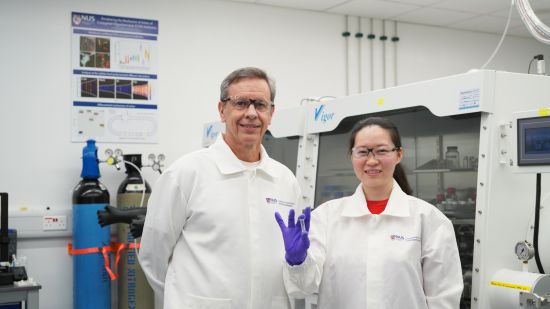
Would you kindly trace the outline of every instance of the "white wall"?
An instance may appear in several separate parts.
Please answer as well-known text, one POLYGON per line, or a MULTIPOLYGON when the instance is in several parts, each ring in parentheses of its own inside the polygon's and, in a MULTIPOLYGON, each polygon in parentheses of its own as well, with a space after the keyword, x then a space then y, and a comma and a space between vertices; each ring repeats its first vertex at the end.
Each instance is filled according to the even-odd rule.
MULTIPOLYGON (((0 53, 0 85, 3 96, 0 103, 0 191, 10 192, 10 213, 20 213, 23 207, 44 214, 48 205, 53 212, 71 208, 72 188, 78 183, 81 166, 80 160, 82 144, 70 144, 71 78, 70 29, 70 12, 75 11, 159 20, 160 143, 155 145, 99 144, 100 155, 106 147, 120 147, 127 153, 166 153, 168 164, 182 155, 200 147, 202 124, 217 119, 216 104, 221 80, 233 69, 244 66, 258 66, 266 69, 278 82, 277 108, 297 106, 303 97, 326 95, 345 95, 345 45, 341 33, 344 29, 344 16, 229 2, 177 0, 146 1, 142 0, 96 1, 68 0, 45 1, 33 0, 0 2, 0 27, 2 34, 0 53)), ((483 64, 492 52, 499 39, 498 35, 459 31, 407 24, 398 24, 399 38, 397 59, 399 84, 459 73, 483 64)), ((70 237, 23 239, 19 241, 19 254, 28 257, 28 273, 44 286, 41 293, 41 309, 72 308, 72 277, 71 258, 65 253, 70 237)), ((490 68, 525 72, 529 61, 535 53, 549 54, 550 49, 529 38, 508 38, 490 68)), ((123 173, 102 165, 102 180, 110 190, 113 203, 118 185, 123 178, 123 173)), ((157 176, 148 169, 145 174, 148 181, 153 183, 157 176)))
MULTIPOLYGON (((500 39, 501 35, 462 31, 409 24, 399 24, 398 31, 401 39, 398 46, 398 83, 402 84, 439 77, 451 74, 466 72, 472 69, 478 69, 484 64, 493 52, 500 39)), ((486 69, 526 73, 530 60, 537 54, 545 54, 545 58, 549 57, 550 47, 539 42, 532 38, 507 36, 496 56, 486 69)), ((537 71, 535 65, 532 65, 531 72, 537 71)))

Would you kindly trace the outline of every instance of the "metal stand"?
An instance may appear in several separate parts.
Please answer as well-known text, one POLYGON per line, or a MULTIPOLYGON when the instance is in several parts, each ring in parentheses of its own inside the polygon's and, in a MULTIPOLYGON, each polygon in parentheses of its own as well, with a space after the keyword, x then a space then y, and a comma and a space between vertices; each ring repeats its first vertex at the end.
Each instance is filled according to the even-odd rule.
POLYGON ((39 309, 39 290, 41 287, 41 285, 19 287, 12 285, 8 285, 4 286, 0 286, 0 305, 11 304, 16 303, 20 303, 24 302, 26 304, 21 308, 28 309, 39 309))

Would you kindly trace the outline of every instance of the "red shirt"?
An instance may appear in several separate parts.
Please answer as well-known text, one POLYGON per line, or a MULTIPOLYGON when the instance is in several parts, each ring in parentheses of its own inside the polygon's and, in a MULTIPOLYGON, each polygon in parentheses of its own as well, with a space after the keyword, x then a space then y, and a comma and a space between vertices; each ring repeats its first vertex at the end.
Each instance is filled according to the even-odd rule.
POLYGON ((384 211, 389 200, 389 197, 388 199, 375 201, 369 200, 367 200, 367 206, 369 210, 372 214, 377 214, 377 215, 383 212, 384 211))

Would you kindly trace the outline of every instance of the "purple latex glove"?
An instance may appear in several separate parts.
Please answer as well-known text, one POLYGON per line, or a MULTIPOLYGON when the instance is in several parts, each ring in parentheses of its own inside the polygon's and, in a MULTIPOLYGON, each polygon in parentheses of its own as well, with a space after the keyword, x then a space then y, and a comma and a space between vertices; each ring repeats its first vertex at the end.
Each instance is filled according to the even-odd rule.
POLYGON ((294 209, 290 209, 288 216, 288 226, 287 226, 279 213, 275 211, 275 218, 280 227, 282 234, 286 251, 285 258, 288 264, 292 266, 301 264, 307 258, 307 250, 310 246, 310 242, 308 236, 310 226, 311 208, 307 207, 295 222, 295 214, 294 209), (302 232, 302 226, 300 220, 304 220, 304 229, 302 232))

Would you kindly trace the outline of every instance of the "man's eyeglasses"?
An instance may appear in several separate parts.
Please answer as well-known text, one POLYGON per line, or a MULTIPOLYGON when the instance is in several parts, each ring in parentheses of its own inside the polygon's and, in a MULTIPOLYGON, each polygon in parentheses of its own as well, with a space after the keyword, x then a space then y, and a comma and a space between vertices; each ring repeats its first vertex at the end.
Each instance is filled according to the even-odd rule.
POLYGON ((363 147, 356 147, 352 148, 352 154, 356 159, 368 158, 369 154, 372 153, 374 158, 383 158, 387 157, 393 152, 397 151, 401 148, 400 147, 396 147, 392 148, 386 147, 371 148, 363 147))
POLYGON ((261 99, 254 99, 235 97, 228 97, 221 100, 223 103, 229 102, 235 109, 240 110, 244 110, 248 109, 251 104, 252 104, 257 112, 265 112, 270 111, 274 104, 268 101, 261 99))

